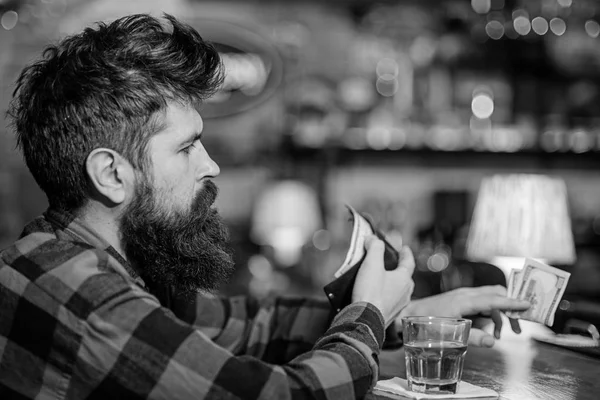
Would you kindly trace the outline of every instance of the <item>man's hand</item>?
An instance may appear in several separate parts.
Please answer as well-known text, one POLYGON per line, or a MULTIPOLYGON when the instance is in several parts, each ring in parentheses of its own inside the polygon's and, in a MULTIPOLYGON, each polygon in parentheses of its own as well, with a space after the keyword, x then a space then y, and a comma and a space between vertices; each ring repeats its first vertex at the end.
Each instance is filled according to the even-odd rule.
POLYGON ((401 249, 398 266, 395 270, 387 271, 384 266, 384 243, 373 234, 365 240, 366 256, 357 274, 352 296, 352 302, 366 301, 375 305, 382 312, 386 328, 395 321, 400 312, 409 303, 414 287, 412 276, 415 265, 414 258, 409 248, 405 246, 401 249))
MULTIPOLYGON (((475 346, 492 347, 495 341, 494 337, 499 340, 502 326, 501 312, 510 311, 521 311, 529 308, 530 304, 525 301, 508 298, 505 286, 485 286, 474 288, 461 288, 437 295, 421 299, 413 300, 401 313, 396 322, 399 331, 402 327, 401 317, 410 316, 435 316, 459 318, 479 315, 490 316, 495 325, 494 336, 488 334, 479 329, 472 328, 470 333, 469 344, 475 346)), ((516 334, 521 332, 518 320, 509 319, 512 329, 516 334)))

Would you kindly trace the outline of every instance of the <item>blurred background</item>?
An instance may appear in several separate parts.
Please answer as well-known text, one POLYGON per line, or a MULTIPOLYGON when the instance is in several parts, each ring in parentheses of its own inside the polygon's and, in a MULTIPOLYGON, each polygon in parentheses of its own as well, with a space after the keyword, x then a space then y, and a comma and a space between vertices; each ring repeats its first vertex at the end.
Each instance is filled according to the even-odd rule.
MULTIPOLYGON (((461 287, 506 283, 507 270, 496 257, 510 252, 480 254, 476 259, 465 252, 473 213, 484 178, 495 175, 549 176, 563 183, 568 209, 566 218, 558 218, 553 205, 532 203, 536 216, 531 229, 556 220, 557 238, 546 237, 552 229, 543 231, 542 240, 570 245, 575 256, 557 257, 529 253, 573 274, 556 317, 555 330, 563 330, 568 320, 600 321, 600 1, 585 0, 420 0, 416 1, 328 0, 314 1, 286 0, 204 1, 196 0, 0 0, 0 109, 6 110, 17 73, 47 45, 96 21, 109 20, 133 12, 170 13, 191 24, 220 50, 228 74, 221 90, 203 106, 205 147, 220 166, 218 207, 229 224, 236 253, 236 273, 224 292, 262 297, 274 294, 323 295, 322 289, 345 259, 352 229, 345 203, 366 214, 394 245, 411 245, 417 260, 415 296, 421 297, 461 287)), ((0 249, 16 238, 25 223, 45 210, 47 203, 15 149, 14 136, 4 122, 0 128, 0 249)), ((487 237, 520 235, 507 228, 487 233, 487 237)), ((562 194, 544 196, 543 204, 562 194)))

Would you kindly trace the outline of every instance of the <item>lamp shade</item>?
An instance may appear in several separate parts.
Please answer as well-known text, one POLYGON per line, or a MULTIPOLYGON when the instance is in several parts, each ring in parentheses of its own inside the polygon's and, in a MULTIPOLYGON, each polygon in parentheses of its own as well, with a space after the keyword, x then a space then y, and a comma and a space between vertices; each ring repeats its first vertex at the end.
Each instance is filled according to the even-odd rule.
POLYGON ((562 179, 543 175, 527 174, 512 174, 487 177, 483 179, 475 207, 467 242, 467 257, 472 260, 481 261, 489 261, 498 257, 511 257, 543 259, 547 262, 566 265, 574 263, 576 258, 571 224, 568 209, 566 185, 562 179))
POLYGON ((275 253, 276 261, 285 266, 290 266, 299 261, 301 249, 312 237, 322 224, 320 210, 317 195, 313 189, 302 182, 289 180, 274 183, 265 189, 256 201, 253 211, 252 219, 251 236, 254 242, 261 245, 268 245, 272 247, 275 253))

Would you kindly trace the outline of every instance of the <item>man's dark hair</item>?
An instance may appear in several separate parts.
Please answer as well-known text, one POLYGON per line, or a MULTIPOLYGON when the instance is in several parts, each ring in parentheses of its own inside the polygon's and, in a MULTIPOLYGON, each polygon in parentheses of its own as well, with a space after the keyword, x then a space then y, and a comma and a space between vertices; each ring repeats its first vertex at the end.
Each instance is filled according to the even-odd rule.
POLYGON ((74 211, 84 206, 89 195, 90 185, 85 169, 86 158, 93 149, 103 147, 115 150, 142 172, 148 171, 147 145, 151 137, 160 130, 160 115, 171 101, 195 106, 217 90, 223 79, 223 71, 218 53, 212 45, 204 41, 197 31, 169 15, 164 16, 171 26, 166 26, 158 19, 146 14, 138 14, 119 19, 109 24, 102 22, 46 48, 41 59, 26 67, 19 76, 8 112, 17 136, 17 143, 23 153, 26 164, 40 187, 47 195, 50 206, 58 210, 74 211))

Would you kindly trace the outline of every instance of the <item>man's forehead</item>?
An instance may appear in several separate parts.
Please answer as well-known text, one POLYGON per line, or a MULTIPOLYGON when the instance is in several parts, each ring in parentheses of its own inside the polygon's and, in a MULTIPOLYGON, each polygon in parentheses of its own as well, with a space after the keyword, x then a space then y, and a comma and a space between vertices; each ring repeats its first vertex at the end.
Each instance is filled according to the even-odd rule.
POLYGON ((181 105, 177 103, 170 103, 159 118, 160 124, 162 129, 154 136, 162 136, 166 139, 175 141, 180 140, 184 140, 201 132, 203 128, 203 121, 197 109, 190 105, 181 105))

